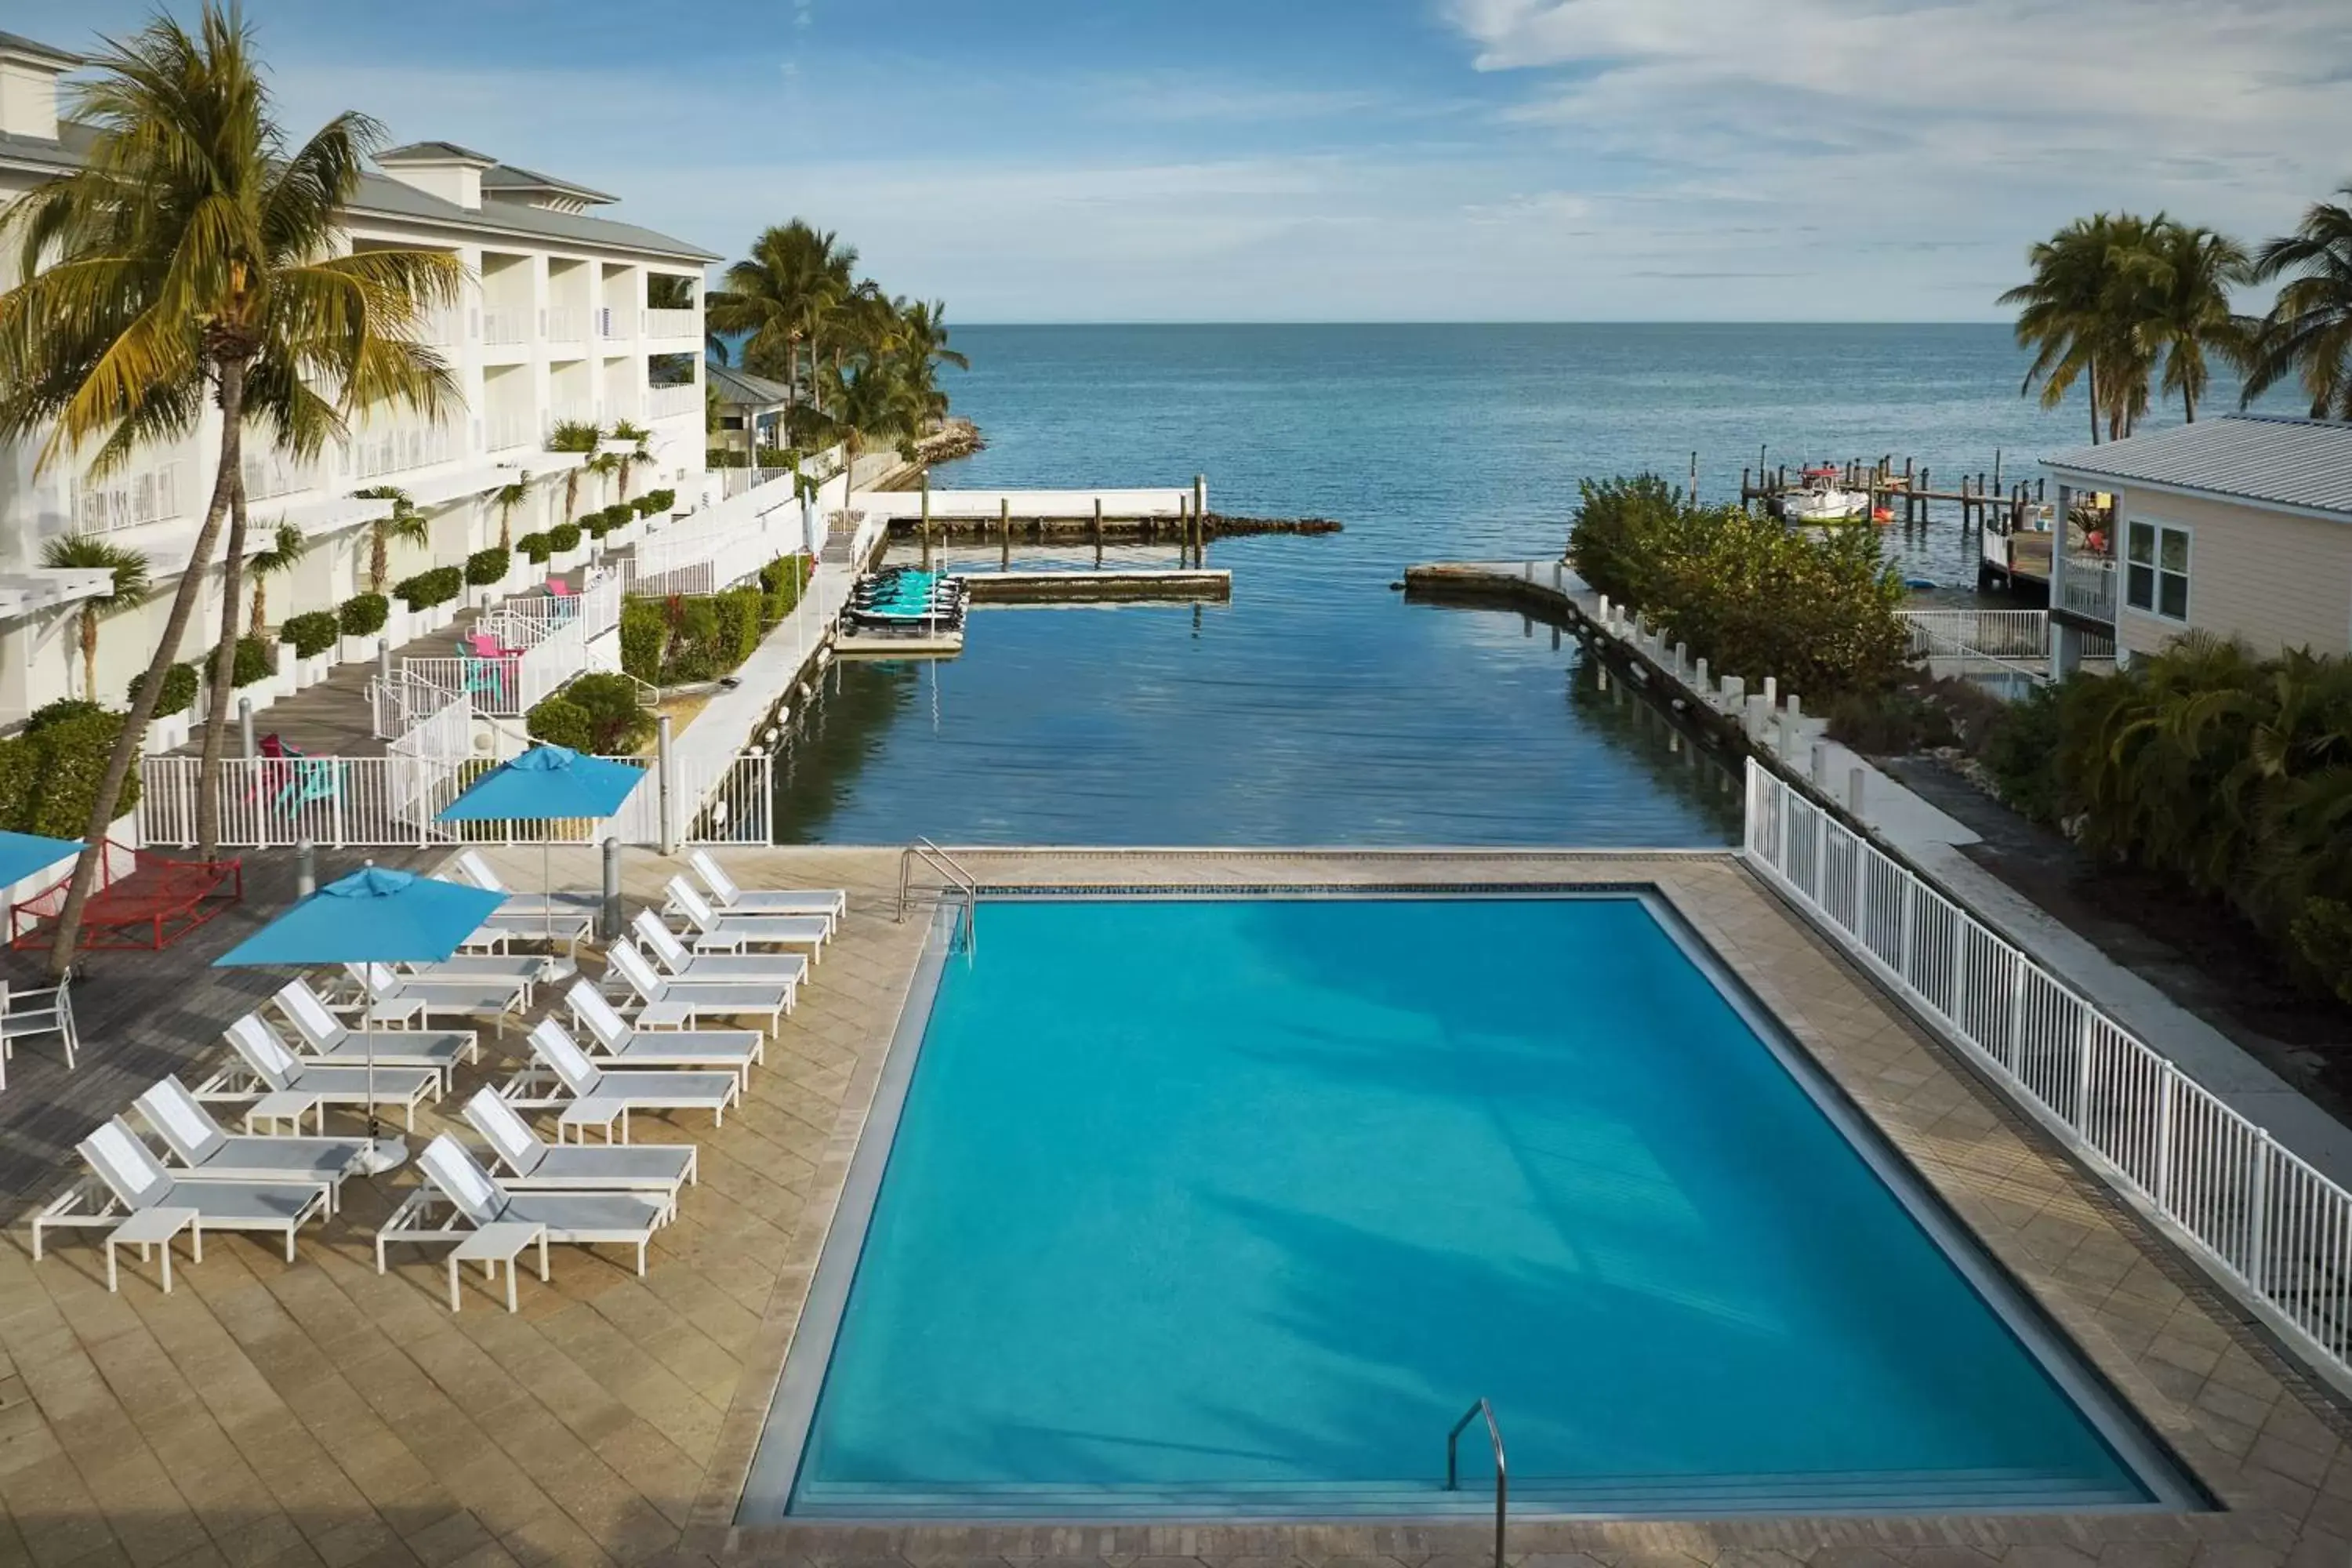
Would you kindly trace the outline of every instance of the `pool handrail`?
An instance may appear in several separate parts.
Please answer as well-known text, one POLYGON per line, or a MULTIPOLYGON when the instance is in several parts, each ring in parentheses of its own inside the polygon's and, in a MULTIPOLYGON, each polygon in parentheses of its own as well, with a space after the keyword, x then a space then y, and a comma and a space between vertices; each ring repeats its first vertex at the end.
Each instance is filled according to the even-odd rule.
POLYGON ((973 875, 934 842, 919 835, 902 850, 899 882, 898 921, 904 922, 909 904, 910 874, 913 863, 918 858, 946 878, 964 895, 965 906, 962 921, 967 958, 976 950, 976 910, 979 886, 973 875))
POLYGON ((1495 1541, 1495 1568, 1505 1568, 1505 1555, 1507 1478, 1506 1451, 1499 1426, 1488 1400, 1482 1395, 1467 1409, 1448 1433, 1445 1490, 1459 1490, 1458 1438, 1472 1421, 1483 1416, 1493 1449, 1496 1480, 1495 1541))

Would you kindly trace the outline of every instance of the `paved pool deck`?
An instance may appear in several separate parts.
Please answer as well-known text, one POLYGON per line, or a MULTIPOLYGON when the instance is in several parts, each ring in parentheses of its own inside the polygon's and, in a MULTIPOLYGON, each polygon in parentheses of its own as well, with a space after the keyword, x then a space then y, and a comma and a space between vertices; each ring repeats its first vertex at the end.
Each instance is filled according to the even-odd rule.
MULTIPOLYGON (((1176 1560, 1423 1567, 1484 1559, 1484 1529, 1360 1526, 732 1527, 736 1503, 929 924, 932 885, 899 923, 896 849, 727 850, 745 885, 845 886, 853 912, 735 1113, 716 1134, 703 1118, 640 1121, 642 1141, 698 1141, 704 1168, 639 1281, 620 1257, 557 1247, 551 1284, 526 1277, 517 1316, 472 1282, 463 1312, 448 1311, 437 1249, 397 1249, 390 1274, 373 1273, 369 1237, 414 1175, 348 1187, 345 1215, 283 1263, 268 1246, 221 1237, 161 1295, 152 1268, 127 1267, 121 1294, 109 1296, 97 1246, 68 1237, 37 1268, 21 1244, 0 1251, 0 1563, 893 1563, 1176 1560)), ((961 856, 984 883, 1025 887, 1569 884, 1654 885, 1787 1026, 2224 1506, 2220 1511, 1951 1518, 1514 1522, 1510 1555, 1528 1564, 2006 1563, 2343 1564, 2352 1557, 2352 1422, 2201 1279, 1891 1004, 1727 854, 971 851, 961 856)), ((633 851, 625 867, 631 898, 656 897, 670 866, 633 851)), ((200 1068, 219 1050, 206 1028, 184 1023, 184 1066, 200 1068)), ((537 886, 538 853, 493 853, 520 886, 537 886)), ((560 881, 593 877, 587 852, 558 851, 560 881)), ((449 1113, 493 1070, 462 1072, 449 1113)))

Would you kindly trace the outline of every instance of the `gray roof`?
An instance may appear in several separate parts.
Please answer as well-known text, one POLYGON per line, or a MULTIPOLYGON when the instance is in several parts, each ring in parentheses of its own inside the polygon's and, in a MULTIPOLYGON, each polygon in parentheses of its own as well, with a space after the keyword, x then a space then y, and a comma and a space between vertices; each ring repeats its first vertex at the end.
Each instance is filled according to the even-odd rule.
POLYGON ((29 55, 69 68, 85 64, 82 57, 10 32, 0 31, 0 51, 29 55))
POLYGON ((438 163, 457 162, 477 163, 489 168, 499 162, 493 157, 446 141, 435 140, 414 142, 387 150, 376 155, 378 164, 390 165, 407 163, 438 163))
MULTIPOLYGON (((472 211, 380 174, 363 174, 349 206, 354 213, 433 222, 477 233, 505 233, 558 244, 570 243, 670 258, 681 262, 698 264, 719 259, 714 253, 652 230, 603 217, 564 213, 506 200, 472 211)), ((97 133, 89 124, 61 121, 59 142, 0 134, 0 162, 35 165, 46 171, 60 171, 77 166, 97 133)))
POLYGON ((705 369, 707 377, 721 404, 738 405, 783 405, 791 399, 786 386, 781 383, 731 367, 707 363, 705 369))
POLYGON ((619 200, 615 196, 578 184, 517 166, 499 163, 483 171, 481 181, 485 190, 545 191, 571 196, 589 204, 608 204, 619 200))
POLYGON ((2271 416, 2234 415, 2101 446, 2079 447, 2044 458, 2045 467, 2127 483, 2137 482, 2288 508, 2341 513, 2352 520, 2352 423, 2271 416))

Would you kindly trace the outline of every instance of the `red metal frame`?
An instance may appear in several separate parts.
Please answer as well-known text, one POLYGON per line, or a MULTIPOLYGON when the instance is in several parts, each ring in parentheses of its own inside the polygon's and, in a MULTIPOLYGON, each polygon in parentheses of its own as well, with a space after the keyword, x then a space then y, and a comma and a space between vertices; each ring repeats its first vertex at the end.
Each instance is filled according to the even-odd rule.
MULTIPOLYGON (((209 921, 228 905, 243 900, 242 860, 236 858, 210 861, 181 860, 129 849, 110 841, 106 880, 95 889, 85 907, 79 945, 85 951, 130 950, 161 951, 209 921), (118 855, 131 856, 131 869, 118 876, 110 873, 118 855)), ((65 904, 70 876, 31 899, 13 903, 9 914, 9 946, 16 951, 34 949, 47 944, 47 930, 65 904)))

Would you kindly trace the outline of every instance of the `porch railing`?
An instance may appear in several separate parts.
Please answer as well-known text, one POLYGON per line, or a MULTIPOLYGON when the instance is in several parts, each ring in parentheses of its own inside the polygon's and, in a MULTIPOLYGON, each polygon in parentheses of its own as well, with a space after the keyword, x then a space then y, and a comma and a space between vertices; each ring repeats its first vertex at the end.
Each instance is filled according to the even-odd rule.
POLYGON ((2338 1373, 2352 1371, 2352 1195, 2229 1106, 1960 906, 1857 835, 1784 781, 1752 762, 1748 766, 1744 854, 1810 918, 1958 1044, 2010 1097, 2075 1151, 2113 1186, 2183 1240, 2200 1262, 2338 1373))
POLYGON ((646 417, 655 419, 700 414, 705 404, 701 386, 688 384, 648 387, 645 405, 646 417))
POLYGON ((188 486, 184 484, 181 463, 168 462, 110 474, 97 480, 82 479, 75 486, 72 509, 77 532, 98 533, 141 526, 184 515, 194 501, 188 486))
POLYGON ((2116 563, 2110 558, 2067 556, 2064 564, 2060 605, 2069 612, 2113 624, 2116 611, 2116 563))
POLYGON ((700 313, 693 310, 652 308, 641 311, 641 332, 647 338, 674 338, 698 337, 700 333, 700 313))

